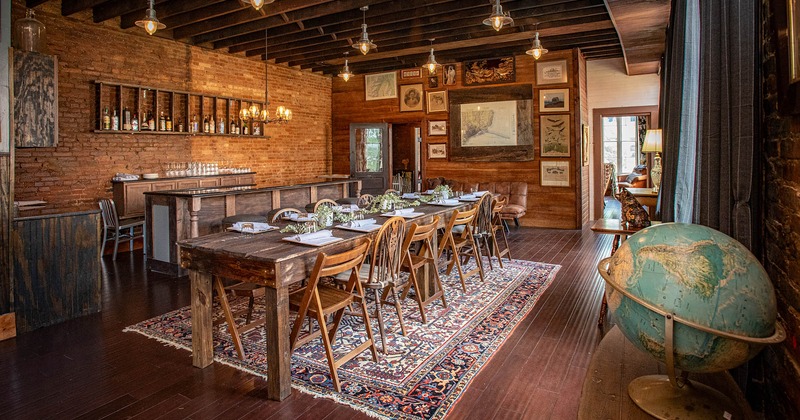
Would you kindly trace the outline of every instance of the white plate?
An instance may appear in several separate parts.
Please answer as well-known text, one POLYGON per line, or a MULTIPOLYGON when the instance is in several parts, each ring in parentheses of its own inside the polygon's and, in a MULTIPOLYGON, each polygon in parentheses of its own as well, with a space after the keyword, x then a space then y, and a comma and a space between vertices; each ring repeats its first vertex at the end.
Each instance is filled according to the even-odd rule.
POLYGON ((226 230, 242 233, 251 234, 257 234, 266 232, 271 231, 277 229, 277 227, 275 226, 270 226, 269 228, 261 230, 253 230, 247 229, 243 230, 237 229, 233 227, 230 227, 226 230))
POLYGON ((336 226, 336 227, 344 230, 348 230, 360 232, 371 232, 379 229, 383 225, 375 223, 370 225, 362 226, 358 226, 352 227, 345 224, 341 224, 336 226))
POLYGON ((148 174, 143 174, 142 177, 144 179, 158 179, 159 177, 160 176, 156 173, 146 173, 148 174))
POLYGON ((406 219, 410 219, 418 217, 423 215, 426 213, 420 212, 415 212, 403 214, 398 215, 393 212, 391 212, 387 213, 381 214, 381 216, 388 217, 400 216, 405 218, 406 219))
POLYGON ((479 198, 460 198, 459 201, 466 202, 475 202, 479 201, 479 198))
POLYGON ((432 202, 426 203, 430 205, 443 206, 457 206, 461 204, 462 203, 457 200, 454 202, 446 203, 436 202, 432 202))
POLYGON ((302 241, 294 239, 294 237, 285 237, 281 240, 298 244, 318 247, 343 240, 343 238, 333 237, 327 237, 309 240, 302 241))

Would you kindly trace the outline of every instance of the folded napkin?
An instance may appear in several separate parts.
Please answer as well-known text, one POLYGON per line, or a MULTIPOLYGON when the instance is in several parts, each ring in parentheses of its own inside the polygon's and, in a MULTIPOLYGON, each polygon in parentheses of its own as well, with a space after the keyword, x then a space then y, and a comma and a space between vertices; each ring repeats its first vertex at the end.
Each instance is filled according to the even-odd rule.
POLYGON ((418 195, 415 193, 404 193, 401 197, 405 199, 418 198, 418 195))
POLYGON ((414 208, 404 208, 406 209, 402 209, 396 210, 392 213, 397 216, 401 215, 414 213, 414 208))
POLYGON ((434 190, 430 189, 428 190, 427 191, 426 189, 425 194, 428 194, 429 195, 434 193, 434 190))
POLYGON ((476 197, 475 195, 471 194, 464 194, 466 195, 462 195, 460 198, 464 200, 468 200, 475 199, 476 197))
POLYGON ((489 192, 487 191, 475 191, 473 194, 477 197, 479 197, 489 192))
POLYGON ((272 227, 267 223, 257 222, 237 222, 233 224, 233 229, 243 232, 262 232, 267 230, 272 227))
POLYGON ((139 176, 134 174, 120 173, 116 173, 114 177, 113 178, 114 181, 129 181, 138 180, 139 176))
POLYGON ((459 204, 459 200, 457 199, 444 199, 446 200, 441 200, 437 202, 441 204, 451 205, 455 205, 459 204))
POLYGON ((376 221, 373 217, 369 219, 357 220, 350 221, 349 224, 350 227, 362 227, 372 225, 376 223, 376 221))
POLYGON ((332 231, 328 230, 321 230, 316 232, 310 233, 299 234, 292 237, 292 239, 297 241, 304 242, 309 242, 325 238, 332 237, 333 235, 332 231))
POLYGON ((288 213, 283 216, 284 219, 295 220, 300 216, 298 213, 288 213))

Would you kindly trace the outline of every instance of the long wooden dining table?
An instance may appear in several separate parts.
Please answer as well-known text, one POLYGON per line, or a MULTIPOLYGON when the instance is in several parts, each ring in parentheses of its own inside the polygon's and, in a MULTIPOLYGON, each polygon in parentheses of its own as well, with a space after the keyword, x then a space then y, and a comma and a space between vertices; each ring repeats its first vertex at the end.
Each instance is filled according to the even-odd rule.
MULTIPOLYGON (((179 241, 182 268, 188 270, 191 287, 191 313, 193 366, 203 369, 213 363, 212 295, 212 276, 220 276, 230 279, 254 283, 265 286, 267 387, 267 398, 280 401, 291 394, 291 351, 289 343, 289 287, 305 279, 311 272, 318 254, 322 252, 332 254, 351 249, 373 236, 376 232, 366 233, 334 228, 332 233, 343 240, 319 247, 291 243, 282 239, 291 235, 277 230, 256 234, 246 234, 235 232, 225 232, 179 241)), ((421 205, 414 210, 425 214, 406 221, 429 224, 438 214, 442 228, 449 219, 454 209, 463 209, 473 203, 462 203, 456 206, 421 205)), ((389 218, 377 215, 370 215, 380 224, 389 218)))

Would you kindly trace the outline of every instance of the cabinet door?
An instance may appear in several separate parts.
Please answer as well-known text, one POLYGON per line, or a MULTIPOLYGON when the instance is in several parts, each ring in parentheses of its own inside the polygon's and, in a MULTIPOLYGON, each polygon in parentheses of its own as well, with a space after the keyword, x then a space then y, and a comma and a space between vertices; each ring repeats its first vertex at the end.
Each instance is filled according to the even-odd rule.
POLYGON ((184 179, 186 180, 181 180, 177 181, 177 189, 199 188, 200 184, 200 180, 198 179, 184 179))
POLYGON ((220 177, 220 184, 223 186, 234 186, 239 185, 237 176, 222 176, 224 177, 220 177))
POLYGON ((145 206, 145 198, 144 193, 150 191, 151 191, 152 184, 148 182, 142 182, 140 183, 130 183, 125 185, 125 196, 124 205, 122 210, 118 209, 120 213, 120 217, 127 217, 136 216, 144 214, 145 206))
POLYGON ((176 185, 175 181, 162 181, 160 182, 156 182, 152 183, 152 191, 158 191, 171 190, 176 189, 176 185))
POLYGON ((237 177, 238 181, 237 182, 238 185, 244 185, 255 184, 254 174, 249 174, 247 175, 242 175, 237 177))
POLYGON ((207 178, 205 179, 200 179, 200 187, 204 188, 215 187, 219 186, 219 178, 207 178))

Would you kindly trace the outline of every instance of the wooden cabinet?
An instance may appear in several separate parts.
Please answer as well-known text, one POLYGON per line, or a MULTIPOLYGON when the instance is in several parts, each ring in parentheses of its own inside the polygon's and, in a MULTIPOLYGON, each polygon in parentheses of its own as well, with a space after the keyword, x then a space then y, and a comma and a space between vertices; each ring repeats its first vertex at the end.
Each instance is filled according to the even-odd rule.
POLYGON ((140 216, 144 214, 145 204, 144 192, 176 190, 195 188, 210 188, 222 186, 240 186, 255 185, 255 173, 243 174, 218 175, 201 177, 148 180, 113 182, 113 197, 120 218, 140 216))
POLYGON ((95 81, 97 93, 96 120, 94 132, 101 133, 153 134, 168 135, 220 135, 265 138, 264 123, 250 120, 243 121, 240 117, 240 110, 254 106, 259 109, 264 108, 264 103, 256 100, 218 96, 105 81, 95 81), (131 124, 135 114, 138 121, 138 129, 131 124), (238 127, 238 134, 232 130, 231 121, 238 127), (151 118, 153 127, 146 123, 148 114, 151 118), (204 129, 204 121, 207 117, 208 131, 204 129), (160 122, 162 114, 165 120, 160 122))

